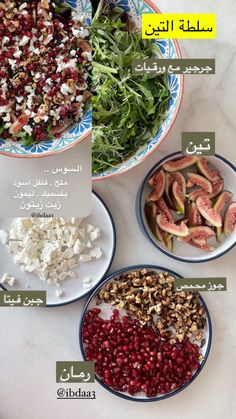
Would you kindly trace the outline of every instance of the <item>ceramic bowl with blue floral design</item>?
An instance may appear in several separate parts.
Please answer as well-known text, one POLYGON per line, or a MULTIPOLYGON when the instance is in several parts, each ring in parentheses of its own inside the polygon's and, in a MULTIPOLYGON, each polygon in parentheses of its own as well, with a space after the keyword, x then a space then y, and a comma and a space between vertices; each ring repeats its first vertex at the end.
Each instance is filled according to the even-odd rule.
MULTIPOLYGON (((148 140, 137 152, 128 159, 121 163, 99 174, 94 174, 93 179, 94 181, 100 180, 114 176, 124 172, 132 168, 143 161, 147 157, 160 145, 167 135, 174 123, 180 107, 183 93, 183 75, 173 74, 168 76, 168 85, 171 96, 168 103, 166 115, 156 135, 148 140)), ((143 13, 151 14, 156 13, 160 13, 160 10, 149 0, 109 0, 116 6, 124 10, 135 24, 135 26, 141 29, 141 21, 143 13)), ((176 40, 168 39, 153 40, 158 48, 160 57, 172 59, 181 58, 181 54, 179 46, 176 40)))
MULTIPOLYGON (((10 139, 4 139, 0 137, 0 154, 15 157, 35 158, 49 156, 68 149, 80 142, 91 134, 92 120, 92 113, 90 108, 83 116, 81 120, 74 125, 66 129, 65 130, 60 137, 36 143, 29 146, 25 146, 19 141, 15 142, 10 139)), ((83 15, 87 23, 91 25, 91 4, 89 0, 63 0, 63 2, 68 4, 77 11, 79 15, 83 15)))

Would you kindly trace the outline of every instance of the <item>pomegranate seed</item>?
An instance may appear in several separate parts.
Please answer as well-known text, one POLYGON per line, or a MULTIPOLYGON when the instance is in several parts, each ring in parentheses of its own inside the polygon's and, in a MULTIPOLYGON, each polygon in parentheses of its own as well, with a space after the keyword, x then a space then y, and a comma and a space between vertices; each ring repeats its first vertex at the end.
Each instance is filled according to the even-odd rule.
POLYGON ((159 394, 165 394, 178 388, 191 379, 193 372, 199 368, 199 348, 186 339, 182 342, 171 345, 166 335, 161 335, 150 326, 145 326, 141 327, 137 320, 133 320, 126 316, 119 318, 119 312, 116 308, 109 320, 105 320, 100 317, 101 309, 95 308, 86 313, 84 320, 82 336, 85 347, 86 360, 96 360, 95 367, 95 371, 102 381, 108 386, 118 391, 128 391, 131 396, 143 391, 147 397, 154 397, 159 394))

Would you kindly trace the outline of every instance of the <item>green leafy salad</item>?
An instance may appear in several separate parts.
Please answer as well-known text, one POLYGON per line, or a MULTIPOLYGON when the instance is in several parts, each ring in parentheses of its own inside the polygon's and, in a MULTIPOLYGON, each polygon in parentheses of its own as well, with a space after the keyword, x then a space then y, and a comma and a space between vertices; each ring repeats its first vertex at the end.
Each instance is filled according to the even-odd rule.
POLYGON ((106 3, 100 2, 93 18, 92 31, 93 55, 93 95, 92 99, 93 111, 93 143, 92 147, 93 165, 93 173, 98 174, 120 163, 131 156, 142 146, 146 144, 148 138, 156 134, 165 116, 170 95, 166 76, 149 74, 137 75, 132 73, 132 60, 137 59, 145 59, 157 56, 158 47, 149 40, 142 40, 140 31, 134 26, 122 9, 112 8, 106 3))

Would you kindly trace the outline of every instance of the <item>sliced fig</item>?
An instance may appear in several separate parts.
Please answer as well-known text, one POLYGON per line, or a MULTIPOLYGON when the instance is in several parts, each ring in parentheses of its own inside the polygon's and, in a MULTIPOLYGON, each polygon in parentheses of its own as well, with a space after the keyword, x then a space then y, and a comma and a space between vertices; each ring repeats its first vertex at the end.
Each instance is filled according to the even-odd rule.
POLYGON ((25 114, 22 114, 22 116, 21 114, 15 122, 14 121, 9 130, 9 131, 11 134, 15 134, 17 133, 29 122, 30 116, 25 114))
POLYGON ((230 203, 232 200, 233 194, 231 192, 227 191, 223 191, 217 198, 213 206, 213 208, 217 211, 221 213, 226 205, 230 203))
POLYGON ((185 210, 185 206, 186 186, 186 182, 184 176, 179 172, 173 172, 172 175, 175 179, 172 185, 172 200, 175 206, 175 208, 179 213, 184 214, 185 210))
MULTIPOLYGON (((232 200, 233 195, 231 192, 227 191, 223 191, 217 198, 213 206, 213 208, 217 211, 222 214, 223 211, 226 205, 230 203, 232 200)), ((216 229, 216 233, 217 241, 219 242, 221 241, 222 231, 222 227, 217 227, 216 229)))
POLYGON ((189 230, 190 235, 191 239, 198 243, 206 243, 206 241, 210 238, 215 236, 215 233, 213 229, 209 227, 205 226, 199 226, 195 227, 190 227, 189 230))
POLYGON ((227 236, 232 233, 235 227, 236 219, 236 202, 232 202, 227 209, 226 212, 224 220, 224 234, 227 236))
POLYGON ((174 222, 174 219, 164 199, 162 198, 160 198, 157 202, 157 203, 159 210, 160 213, 164 214, 168 221, 172 223, 174 222))
POLYGON ((196 163, 198 169, 200 173, 204 175, 206 178, 212 182, 214 182, 220 179, 219 173, 216 169, 212 169, 209 167, 207 159, 203 157, 199 157, 196 163))
POLYGON ((199 197, 203 197, 207 196, 206 190, 205 192, 203 189, 199 188, 186 195, 187 198, 191 201, 197 201, 195 200, 199 197))
POLYGON ((162 232, 163 236, 163 241, 166 248, 171 252, 173 251, 173 236, 168 233, 164 232, 162 232))
POLYGON ((212 251, 216 249, 212 246, 206 243, 202 243, 202 244, 196 242, 189 236, 185 237, 177 237, 177 240, 183 242, 184 242, 192 246, 200 249, 206 251, 212 251))
POLYGON ((169 222, 167 218, 166 218, 164 214, 159 214, 158 216, 157 214, 156 220, 157 224, 160 228, 168 233, 175 235, 175 236, 186 237, 189 233, 188 227, 183 223, 182 222, 179 226, 174 223, 169 222))
POLYGON ((166 172, 165 175, 165 198, 168 205, 171 209, 175 209, 172 201, 170 195, 170 188, 173 182, 174 182, 174 178, 171 173, 166 172))
POLYGON ((218 180, 217 182, 213 182, 213 191, 209 196, 209 198, 213 198, 217 196, 223 189, 224 184, 222 179, 218 180))
POLYGON ((185 196, 183 196, 182 190, 178 182, 176 181, 175 180, 172 186, 173 201, 176 209, 180 214, 184 214, 185 210, 185 196))
POLYGON ((189 205, 188 209, 189 225, 190 226, 198 226, 202 225, 202 219, 201 215, 198 210, 196 206, 195 202, 191 202, 189 205))
POLYGON ((208 193, 211 194, 213 191, 212 183, 209 180, 202 176, 201 175, 190 172, 187 173, 188 181, 189 182, 194 185, 200 186, 200 188, 204 190, 208 193))
POLYGON ((156 215, 158 214, 158 210, 157 205, 153 202, 147 202, 144 207, 144 211, 147 223, 152 233, 155 237, 157 240, 162 241, 162 234, 159 228, 156 223, 156 215))
POLYGON ((198 157, 194 156, 183 156, 183 157, 176 159, 170 160, 163 164, 162 168, 165 170, 169 172, 174 172, 188 167, 196 163, 198 159, 198 157))
POLYGON ((222 225, 221 227, 217 227, 216 230, 216 237, 218 242, 221 242, 222 238, 222 233, 223 229, 222 231, 222 225))
POLYGON ((161 169, 155 176, 154 178, 152 177, 149 182, 151 181, 153 185, 154 189, 148 196, 147 200, 150 201, 156 201, 159 199, 160 199, 164 192, 165 188, 165 174, 163 170, 161 169))
POLYGON ((206 220, 214 226, 216 227, 220 227, 222 225, 222 221, 221 216, 215 209, 211 207, 211 203, 209 199, 206 197, 198 197, 196 201, 196 205, 198 210, 205 220, 206 220))

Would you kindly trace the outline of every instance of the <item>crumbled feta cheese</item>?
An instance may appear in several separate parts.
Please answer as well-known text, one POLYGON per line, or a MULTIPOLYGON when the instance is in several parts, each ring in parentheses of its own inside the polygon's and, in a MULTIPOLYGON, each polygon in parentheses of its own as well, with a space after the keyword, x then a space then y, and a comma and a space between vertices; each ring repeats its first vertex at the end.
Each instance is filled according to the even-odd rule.
POLYGON ((67 94, 71 93, 71 90, 69 86, 65 83, 63 83, 60 88, 61 93, 64 95, 69 95, 67 94))
POLYGON ((8 241, 9 236, 8 232, 4 230, 0 230, 0 239, 1 243, 5 245, 8 241))
POLYGON ((15 58, 19 58, 22 54, 22 51, 20 50, 16 50, 18 51, 14 52, 14 54, 13 54, 15 58))
POLYGON ((16 66, 16 60, 10 59, 9 57, 8 61, 10 65, 12 70, 14 70, 16 66))
POLYGON ((56 292, 56 296, 60 298, 64 296, 64 292, 61 290, 57 290, 56 292))
POLYGON ((30 135, 32 134, 33 130, 33 129, 30 125, 27 125, 23 126, 24 131, 30 135))
POLYGON ((2 40, 3 45, 9 42, 10 40, 11 39, 7 36, 4 36, 2 40))
POLYGON ((1 279, 1 283, 4 284, 6 284, 10 286, 14 286, 16 283, 16 279, 15 277, 8 274, 9 273, 4 273, 1 279))
POLYGON ((21 11, 26 8, 27 8, 27 4, 25 1, 24 3, 20 5, 19 10, 21 11))
POLYGON ((3 243, 13 255, 13 261, 18 265, 22 272, 35 273, 42 281, 46 281, 51 285, 56 285, 68 278, 76 276, 73 270, 77 267, 79 262, 89 262, 102 256, 102 250, 90 241, 90 236, 93 232, 100 231, 100 228, 87 224, 79 228, 84 219, 76 218, 62 218, 55 218, 46 219, 36 218, 16 218, 12 221, 9 232, 0 229, 0 239, 3 243))
POLYGON ((24 97, 22 96, 18 96, 20 97, 16 97, 16 99, 17 103, 21 103, 23 101, 24 97))
POLYGON ((29 43, 30 38, 27 36, 25 34, 21 40, 20 39, 19 46, 23 46, 27 45, 28 41, 29 43))

